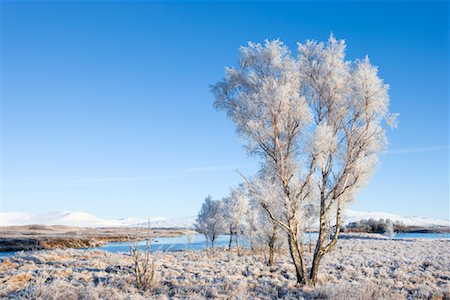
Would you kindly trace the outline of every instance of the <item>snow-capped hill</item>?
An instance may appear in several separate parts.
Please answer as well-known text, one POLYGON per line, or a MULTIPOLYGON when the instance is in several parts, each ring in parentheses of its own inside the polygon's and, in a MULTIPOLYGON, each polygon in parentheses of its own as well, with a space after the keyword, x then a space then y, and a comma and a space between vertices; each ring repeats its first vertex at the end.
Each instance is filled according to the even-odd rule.
POLYGON ((137 218, 114 220, 116 219, 104 219, 88 213, 83 212, 63 211, 52 212, 39 214, 35 214, 16 212, 5 212, 0 214, 0 225, 5 226, 30 225, 32 224, 47 225, 63 225, 81 227, 105 227, 128 226, 135 226, 135 225, 143 222, 143 220, 137 218))
POLYGON ((117 227, 126 226, 135 227, 133 226, 146 227, 148 224, 149 219, 151 228, 192 228, 195 222, 195 217, 188 217, 173 219, 167 219, 163 217, 151 217, 147 219, 139 218, 104 219, 88 213, 72 211, 57 211, 53 212, 37 214, 17 212, 8 212, 0 213, 0 226, 13 226, 37 224, 42 225, 63 225, 79 227, 117 227))
MULTIPOLYGON (((444 220, 427 218, 419 216, 403 216, 389 213, 381 212, 374 212, 358 211, 346 209, 343 213, 343 220, 342 222, 344 225, 361 220, 366 220, 373 219, 378 221, 380 219, 389 219, 394 222, 398 221, 402 223, 407 226, 424 226, 422 227, 441 226, 450 227, 450 220, 444 220)), ((159 221, 151 222, 151 226, 155 228, 193 228, 195 223, 196 217, 187 217, 183 218, 175 219, 170 219, 159 221)))
POLYGON ((443 220, 427 218, 419 216, 402 216, 394 214, 382 212, 370 212, 350 210, 348 209, 343 211, 343 223, 344 225, 361 220, 366 220, 373 219, 378 221, 380 219, 389 219, 394 222, 401 222, 407 226, 422 226, 426 227, 431 226, 445 226, 450 227, 450 220, 443 220))
POLYGON ((33 218, 34 223, 38 224, 55 225, 68 225, 84 227, 89 226, 87 227, 94 226, 92 227, 103 226, 109 226, 110 222, 88 213, 80 212, 62 211, 60 212, 53 212, 42 214, 37 215, 33 218))
POLYGON ((155 221, 151 220, 151 227, 154 228, 193 228, 194 226, 196 217, 182 217, 184 218, 171 219, 167 219, 159 220, 155 221))
MULTIPOLYGON (((110 227, 133 226, 146 227, 148 219, 133 218, 113 219, 104 219, 88 213, 68 211, 59 211, 40 214, 36 214, 17 212, 8 212, 0 213, 0 226, 30 225, 33 224, 48 225, 62 225, 82 227, 110 227)), ((389 219, 394 222, 398 221, 407 226, 421 226, 425 227, 434 226, 443 226, 450 227, 450 220, 440 220, 414 216, 408 217, 382 212, 369 212, 350 210, 344 210, 342 224, 346 225, 349 223, 365 219, 365 220, 372 219, 376 220, 383 219, 389 219)), ((150 226, 153 228, 193 228, 195 223, 195 217, 188 217, 169 219, 162 217, 150 217, 150 226)))
POLYGON ((7 226, 22 225, 33 224, 33 215, 29 213, 17 212, 5 212, 1 213, 0 211, 0 225, 7 226))
POLYGON ((163 217, 153 217, 146 219, 141 218, 137 218, 133 217, 134 218, 123 218, 118 220, 120 223, 119 227, 120 226, 135 226, 144 227, 148 225, 148 221, 149 219, 152 224, 155 221, 161 221, 166 219, 163 217))

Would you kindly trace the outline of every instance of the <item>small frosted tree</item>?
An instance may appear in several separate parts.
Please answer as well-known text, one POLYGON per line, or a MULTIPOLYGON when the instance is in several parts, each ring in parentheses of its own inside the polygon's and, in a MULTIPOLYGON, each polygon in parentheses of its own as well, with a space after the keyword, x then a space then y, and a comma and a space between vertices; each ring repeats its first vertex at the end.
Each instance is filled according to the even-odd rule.
POLYGON ((278 223, 274 219, 270 217, 267 210, 270 205, 271 207, 272 214, 280 217, 281 212, 279 208, 271 206, 275 203, 277 198, 282 197, 279 187, 273 177, 261 170, 259 175, 251 182, 246 182, 251 196, 250 209, 247 218, 252 219, 252 227, 253 231, 247 233, 253 237, 257 244, 267 250, 268 254, 267 265, 273 265, 276 251, 283 245, 282 240, 280 237, 280 228, 278 223))
POLYGON ((354 199, 361 187, 365 186, 376 165, 378 153, 384 149, 386 142, 384 125, 394 125, 396 116, 388 113, 388 88, 378 76, 376 67, 371 64, 368 58, 351 62, 345 60, 345 43, 331 36, 326 44, 310 41, 298 45, 298 54, 294 57, 281 41, 266 41, 264 45, 252 43, 240 48, 241 55, 238 68, 228 68, 225 79, 213 86, 212 90, 216 97, 215 104, 216 108, 225 110, 236 125, 238 134, 243 138, 248 153, 261 157, 263 169, 274 177, 281 195, 262 206, 271 218, 287 233, 289 250, 296 272, 298 284, 316 284, 321 258, 335 247, 340 231, 342 206, 354 199), (303 245, 300 237, 304 228, 304 207, 308 201, 318 206, 317 218, 319 231, 311 264, 308 268, 303 245), (328 238, 333 233, 333 240, 328 238))
POLYGON ((258 237, 257 232, 259 224, 258 215, 258 211, 257 211, 260 207, 256 205, 254 201, 250 198, 249 204, 249 208, 247 213, 245 216, 245 222, 243 234, 249 243, 250 249, 253 253, 255 251, 258 245, 258 237))
POLYGON ((245 225, 245 216, 248 210, 248 199, 247 192, 244 185, 240 185, 231 189, 230 197, 223 199, 223 205, 224 213, 223 211, 224 224, 228 231, 230 235, 229 246, 231 250, 233 234, 235 237, 235 242, 236 248, 239 254, 239 234, 242 232, 245 225))
POLYGON ((205 200, 197 217, 195 227, 197 231, 205 236, 206 244, 208 247, 208 240, 211 244, 211 248, 214 249, 214 244, 217 238, 223 231, 223 202, 220 200, 213 200, 211 196, 208 196, 205 200))
POLYGON ((395 233, 394 224, 391 219, 386 219, 385 224, 385 233, 391 240, 394 237, 395 233))
POLYGON ((279 251, 283 244, 283 240, 281 237, 281 231, 277 223, 272 221, 266 211, 259 206, 260 205, 255 205, 255 209, 257 224, 256 230, 255 232, 258 244, 263 246, 263 248, 267 249, 267 265, 272 266, 275 262, 275 255, 277 251, 279 251))

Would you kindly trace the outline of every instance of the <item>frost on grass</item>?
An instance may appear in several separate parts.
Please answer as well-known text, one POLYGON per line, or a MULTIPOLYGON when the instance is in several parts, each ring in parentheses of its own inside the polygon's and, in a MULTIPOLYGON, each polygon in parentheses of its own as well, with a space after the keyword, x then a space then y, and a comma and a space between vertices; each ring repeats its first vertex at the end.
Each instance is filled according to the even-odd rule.
POLYGON ((450 256, 449 252, 450 240, 377 240, 361 238, 342 239, 338 245, 340 251, 335 251, 325 258, 319 274, 319 286, 312 288, 305 287, 299 288, 295 283, 295 274, 288 256, 279 255, 274 266, 267 266, 263 257, 244 252, 239 256, 236 252, 217 249, 215 253, 207 255, 204 251, 186 251, 156 254, 156 284, 152 290, 144 290, 136 288, 132 268, 132 260, 129 254, 82 250, 57 250, 20 254, 3 260, 0 264, 0 298, 15 299, 135 299, 154 298, 159 299, 178 298, 201 299, 208 298, 231 299, 268 299, 272 298, 321 299, 450 299, 450 256))

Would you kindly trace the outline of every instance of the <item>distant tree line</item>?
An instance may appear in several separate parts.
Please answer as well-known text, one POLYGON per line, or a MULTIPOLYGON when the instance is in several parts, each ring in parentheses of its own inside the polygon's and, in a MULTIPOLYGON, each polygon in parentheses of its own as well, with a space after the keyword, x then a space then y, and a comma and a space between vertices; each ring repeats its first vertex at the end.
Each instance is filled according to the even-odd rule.
POLYGON ((344 226, 342 230, 345 232, 356 232, 373 233, 377 233, 386 234, 390 236, 401 229, 405 227, 404 223, 399 221, 394 222, 389 219, 384 219, 382 218, 378 220, 371 218, 367 220, 363 219, 355 222, 350 222, 348 225, 344 226))

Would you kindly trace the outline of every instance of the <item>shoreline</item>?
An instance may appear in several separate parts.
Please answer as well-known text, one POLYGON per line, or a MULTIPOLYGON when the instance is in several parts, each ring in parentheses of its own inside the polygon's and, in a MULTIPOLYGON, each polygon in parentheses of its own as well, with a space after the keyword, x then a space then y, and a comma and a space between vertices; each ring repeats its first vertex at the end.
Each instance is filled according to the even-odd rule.
POLYGON ((105 244, 109 242, 125 242, 139 240, 144 240, 150 236, 151 239, 161 237, 174 237, 192 233, 192 230, 184 229, 152 229, 132 227, 102 227, 96 228, 78 227, 74 227, 58 225, 49 226, 39 225, 30 225, 26 226, 10 226, 0 228, 0 252, 26 251, 33 250, 44 250, 74 248, 74 249, 83 248, 94 248, 105 244))
MULTIPOLYGON (((41 250, 95 248, 106 244, 110 242, 120 242, 143 241, 149 237, 152 239, 164 237, 174 237, 197 233, 193 229, 174 228, 161 228, 149 229, 142 227, 78 227, 59 225, 25 225, 23 226, 14 226, 0 227, 0 253, 5 252, 11 252, 41 250)), ((397 233, 450 234, 450 227, 428 227, 411 226, 405 227, 397 233)), ((340 239, 345 239, 349 236, 365 236, 366 238, 383 239, 389 238, 379 232, 369 232, 354 230, 348 230, 340 233, 340 239)), ((316 233, 316 231, 310 231, 309 233, 316 233)))

